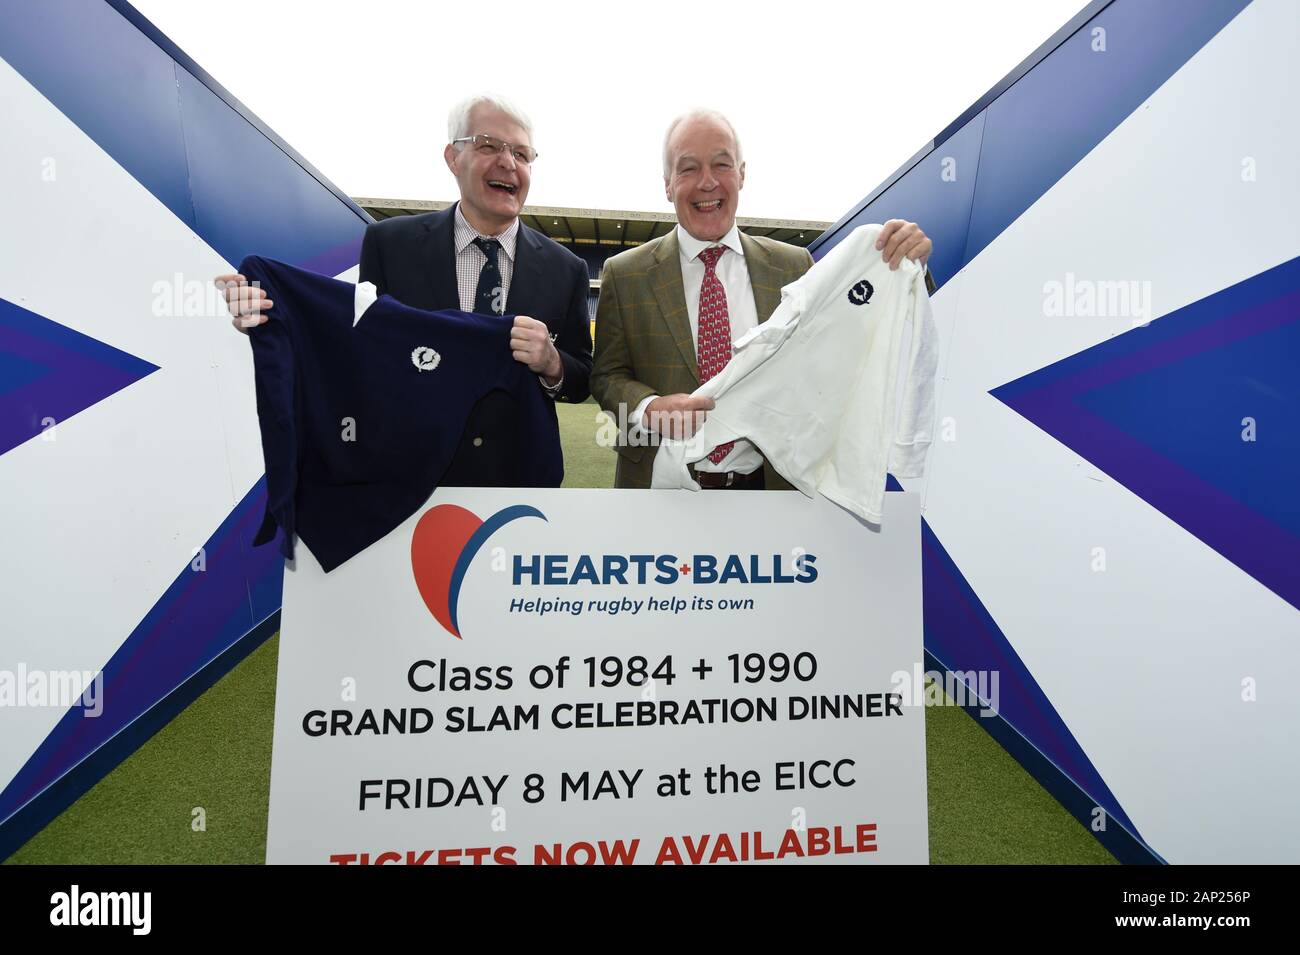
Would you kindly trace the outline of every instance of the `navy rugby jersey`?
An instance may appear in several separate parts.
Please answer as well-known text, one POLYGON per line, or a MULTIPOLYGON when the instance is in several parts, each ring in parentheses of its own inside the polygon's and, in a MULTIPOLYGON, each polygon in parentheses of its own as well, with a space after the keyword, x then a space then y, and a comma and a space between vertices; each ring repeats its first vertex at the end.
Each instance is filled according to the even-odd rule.
POLYGON ((281 529, 280 553, 292 559, 294 535, 300 536, 327 573, 400 525, 427 500, 448 468, 474 403, 493 390, 505 391, 516 403, 519 415, 516 487, 558 487, 564 475, 557 422, 536 376, 510 352, 513 317, 412 309, 383 294, 360 313, 358 286, 257 256, 248 256, 238 271, 266 291, 273 303, 266 322, 249 330, 255 369, 257 406, 267 478, 268 503, 255 544, 269 543, 281 529))

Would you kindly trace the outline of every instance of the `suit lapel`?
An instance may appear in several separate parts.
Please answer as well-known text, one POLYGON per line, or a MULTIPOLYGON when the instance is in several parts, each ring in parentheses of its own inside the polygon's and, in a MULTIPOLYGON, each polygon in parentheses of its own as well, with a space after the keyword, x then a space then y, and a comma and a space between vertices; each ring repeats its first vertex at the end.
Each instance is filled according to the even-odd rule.
POLYGON ((460 308, 459 288, 457 283, 453 227, 455 205, 431 216, 427 222, 420 254, 422 283, 428 295, 428 305, 415 305, 433 310, 460 308))
POLYGON ((655 252, 655 262, 648 272, 648 278, 662 317, 682 358, 698 382, 699 375, 694 343, 691 332, 684 290, 680 260, 680 247, 675 229, 660 241, 655 252))
POLYGON ((766 250, 758 243, 742 232, 740 238, 751 283, 756 310, 757 320, 760 324, 766 321, 780 304, 780 289, 785 283, 782 271, 772 264, 766 250))
POLYGON ((507 314, 521 314, 530 315, 539 320, 546 320, 536 314, 542 276, 542 257, 538 241, 525 224, 521 220, 517 236, 515 257, 506 306, 507 314))

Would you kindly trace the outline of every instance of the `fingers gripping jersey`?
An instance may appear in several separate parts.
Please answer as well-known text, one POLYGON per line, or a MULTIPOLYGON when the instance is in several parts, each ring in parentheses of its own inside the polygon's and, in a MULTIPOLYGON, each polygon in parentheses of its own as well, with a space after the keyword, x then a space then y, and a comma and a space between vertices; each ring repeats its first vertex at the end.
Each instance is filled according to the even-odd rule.
POLYGON ((514 399, 520 415, 517 487, 556 487, 564 476, 557 422, 536 377, 510 354, 512 318, 450 311, 432 312, 408 308, 385 294, 368 303, 364 288, 252 255, 240 263, 240 272, 267 292, 273 303, 267 322, 250 330, 268 495, 266 514, 254 543, 265 544, 281 529, 281 553, 292 558, 294 534, 300 536, 328 572, 399 526, 425 502, 447 470, 473 404, 490 391, 501 389, 514 399))
POLYGON ((810 497, 814 490, 869 521, 880 522, 887 470, 902 478, 921 476, 932 435, 938 342, 921 266, 907 260, 892 272, 873 246, 882 226, 870 225, 857 228, 798 280, 782 289, 782 302, 772 317, 736 342, 735 353, 725 369, 693 393, 716 400, 702 428, 691 441, 662 441, 655 459, 652 487, 700 489, 686 466, 704 458, 715 445, 748 438, 780 474, 810 497))

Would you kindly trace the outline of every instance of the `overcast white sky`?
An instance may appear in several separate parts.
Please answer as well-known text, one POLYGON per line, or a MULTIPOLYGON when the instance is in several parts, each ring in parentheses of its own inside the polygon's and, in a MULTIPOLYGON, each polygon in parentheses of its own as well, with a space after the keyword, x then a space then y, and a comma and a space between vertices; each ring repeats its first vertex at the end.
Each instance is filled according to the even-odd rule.
POLYGON ((467 94, 487 89, 511 98, 532 117, 539 154, 528 204, 671 212, 663 191, 660 158, 663 129, 674 115, 694 105, 711 106, 729 114, 742 139, 748 169, 740 215, 834 221, 840 217, 1083 7, 1085 0, 894 0, 747 2, 657 0, 653 3, 489 0, 454 4, 405 0, 132 0, 138 9, 325 175, 352 196, 416 199, 455 199, 455 182, 441 160, 448 107, 467 94))

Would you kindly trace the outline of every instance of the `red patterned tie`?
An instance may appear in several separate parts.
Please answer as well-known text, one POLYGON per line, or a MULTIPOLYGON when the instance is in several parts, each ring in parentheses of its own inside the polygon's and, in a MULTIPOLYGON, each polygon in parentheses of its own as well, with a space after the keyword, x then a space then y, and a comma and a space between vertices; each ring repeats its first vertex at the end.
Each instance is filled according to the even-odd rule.
MULTIPOLYGON (((732 353, 732 340, 725 289, 715 271, 717 262, 727 250, 723 245, 702 250, 698 257, 706 267, 700 291, 697 346, 697 360, 701 385, 720 372, 728 363, 732 353)), ((718 465, 734 447, 734 441, 714 447, 707 459, 718 465)))

